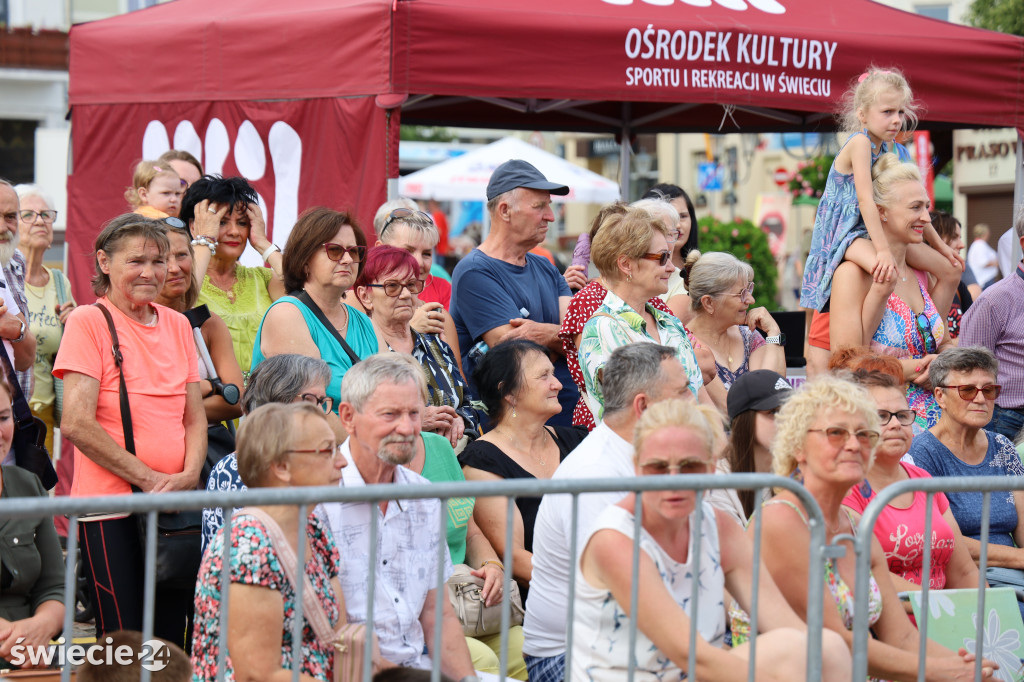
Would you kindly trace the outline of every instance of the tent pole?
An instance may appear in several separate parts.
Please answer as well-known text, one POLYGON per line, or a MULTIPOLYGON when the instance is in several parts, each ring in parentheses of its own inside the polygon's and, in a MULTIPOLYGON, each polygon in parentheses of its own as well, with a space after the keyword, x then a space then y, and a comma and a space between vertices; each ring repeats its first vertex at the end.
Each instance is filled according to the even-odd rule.
POLYGON ((623 102, 622 107, 622 120, 620 154, 620 191, 622 201, 630 202, 630 162, 631 144, 630 140, 631 134, 631 106, 629 102, 623 102))
POLYGON ((390 201, 399 198, 399 179, 396 177, 387 179, 387 200, 390 201))
MULTIPOLYGON (((1016 154, 1015 177, 1013 207, 1014 225, 1016 222, 1016 218, 1019 212, 1024 211, 1024 137, 1018 129, 1018 134, 1016 148, 1016 154)), ((1020 243, 1019 239, 1013 239, 1012 261, 1011 262, 1015 264, 1021 261, 1022 255, 1020 243)))

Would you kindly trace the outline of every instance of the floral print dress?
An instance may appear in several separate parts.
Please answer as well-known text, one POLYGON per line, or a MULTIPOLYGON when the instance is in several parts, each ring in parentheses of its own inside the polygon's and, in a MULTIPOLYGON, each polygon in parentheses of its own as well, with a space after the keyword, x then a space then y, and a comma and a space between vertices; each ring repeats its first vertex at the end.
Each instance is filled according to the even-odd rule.
MULTIPOLYGON (((923 313, 915 313, 906 302, 895 293, 890 294, 881 322, 871 341, 871 351, 901 359, 919 359, 930 353, 935 353, 944 340, 946 332, 943 314, 938 312, 927 290, 924 272, 914 270, 924 302, 923 313)), ((941 415, 941 411, 932 393, 911 382, 907 389, 907 398, 909 405, 918 415, 913 426, 914 435, 933 427, 941 415)))
MULTIPOLYGON (((236 514, 232 523, 231 581, 264 587, 281 592, 284 606, 280 666, 290 670, 295 655, 292 632, 296 601, 294 590, 281 568, 278 556, 263 525, 253 517, 245 514, 236 514)), ((230 681, 235 680, 230 652, 226 654, 224 678, 217 677, 220 628, 221 573, 224 535, 222 527, 216 534, 203 558, 195 593, 195 632, 192 652, 193 682, 216 682, 221 679, 230 681)), ((340 557, 331 534, 317 517, 311 514, 307 526, 307 535, 312 551, 305 569, 330 620, 336 623, 340 617, 339 604, 330 580, 337 576, 340 557)), ((301 673, 326 682, 333 679, 333 649, 319 641, 308 620, 304 619, 300 649, 301 673)), ((257 622, 250 627, 261 627, 257 622)))

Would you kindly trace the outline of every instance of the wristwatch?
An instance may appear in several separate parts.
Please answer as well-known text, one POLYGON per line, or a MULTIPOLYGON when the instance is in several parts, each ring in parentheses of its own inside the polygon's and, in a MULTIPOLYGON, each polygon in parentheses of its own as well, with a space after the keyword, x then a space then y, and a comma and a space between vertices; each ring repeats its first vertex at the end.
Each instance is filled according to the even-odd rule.
POLYGON ((769 344, 777 345, 785 347, 786 343, 786 335, 781 332, 776 336, 772 336, 766 337, 765 342, 769 344))
POLYGON ((20 325, 20 334, 15 338, 9 340, 13 343, 18 343, 24 340, 26 334, 27 326, 24 320, 19 319, 20 325))

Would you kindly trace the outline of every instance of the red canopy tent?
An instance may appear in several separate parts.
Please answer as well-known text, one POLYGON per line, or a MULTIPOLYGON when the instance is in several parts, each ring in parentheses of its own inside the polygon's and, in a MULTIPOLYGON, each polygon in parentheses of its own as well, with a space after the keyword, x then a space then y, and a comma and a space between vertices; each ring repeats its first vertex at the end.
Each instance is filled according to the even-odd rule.
POLYGON ((866 0, 521 0, 507 5, 490 0, 246 0, 181 0, 72 29, 71 37, 72 173, 69 182, 69 240, 76 295, 84 294, 92 242, 102 222, 125 208, 120 195, 143 151, 169 144, 202 150, 204 163, 225 173, 245 172, 265 199, 271 231, 278 224, 278 242, 299 209, 318 204, 355 208, 365 225, 386 193, 386 178, 397 175, 398 112, 405 123, 613 132, 627 136, 637 132, 829 130, 837 98, 869 63, 902 67, 925 108, 922 127, 1015 127, 1024 132, 1024 39, 910 15, 866 0))

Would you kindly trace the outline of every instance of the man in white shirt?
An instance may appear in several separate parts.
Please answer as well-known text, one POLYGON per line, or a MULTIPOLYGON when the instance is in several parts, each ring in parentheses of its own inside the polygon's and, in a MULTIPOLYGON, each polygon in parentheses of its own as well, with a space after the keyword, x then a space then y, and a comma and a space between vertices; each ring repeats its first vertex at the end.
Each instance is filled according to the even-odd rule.
POLYGON ((998 260, 998 255, 988 242, 990 231, 986 224, 980 223, 974 226, 972 233, 973 239, 967 253, 967 264, 971 269, 978 283, 983 289, 993 283, 999 275, 998 260))
MULTIPOLYGON (((583 549, 582 543, 590 530, 589 526, 603 509, 624 497, 624 492, 580 494, 578 508, 575 555, 572 557, 572 495, 544 495, 534 524, 533 567, 524 625, 524 657, 527 663, 530 682, 561 682, 564 678, 569 587, 578 569, 574 567, 583 549)), ((635 476, 632 439, 633 429, 641 414, 653 403, 672 398, 693 399, 686 372, 670 347, 647 343, 637 343, 616 348, 603 370, 602 383, 606 407, 603 420, 558 467, 552 479, 580 479, 635 476)))
MULTIPOLYGON (((444 579, 453 573, 441 524, 443 510, 439 499, 382 500, 377 506, 366 502, 323 504, 323 508, 341 556, 340 579, 350 622, 366 622, 370 555, 369 542, 371 514, 377 514, 377 543, 373 619, 382 657, 402 667, 431 669, 431 656, 439 658, 442 673, 459 682, 477 682, 462 628, 448 599, 445 586, 437 592, 439 562, 443 562, 444 579), (443 602, 441 651, 433 651, 436 599, 443 602)), ((342 381, 339 417, 350 437, 340 446, 349 465, 343 470, 342 485, 348 489, 378 484, 428 484, 428 480, 404 467, 412 460, 419 437, 427 391, 423 370, 409 355, 390 353, 371 356, 349 369, 342 381)))

